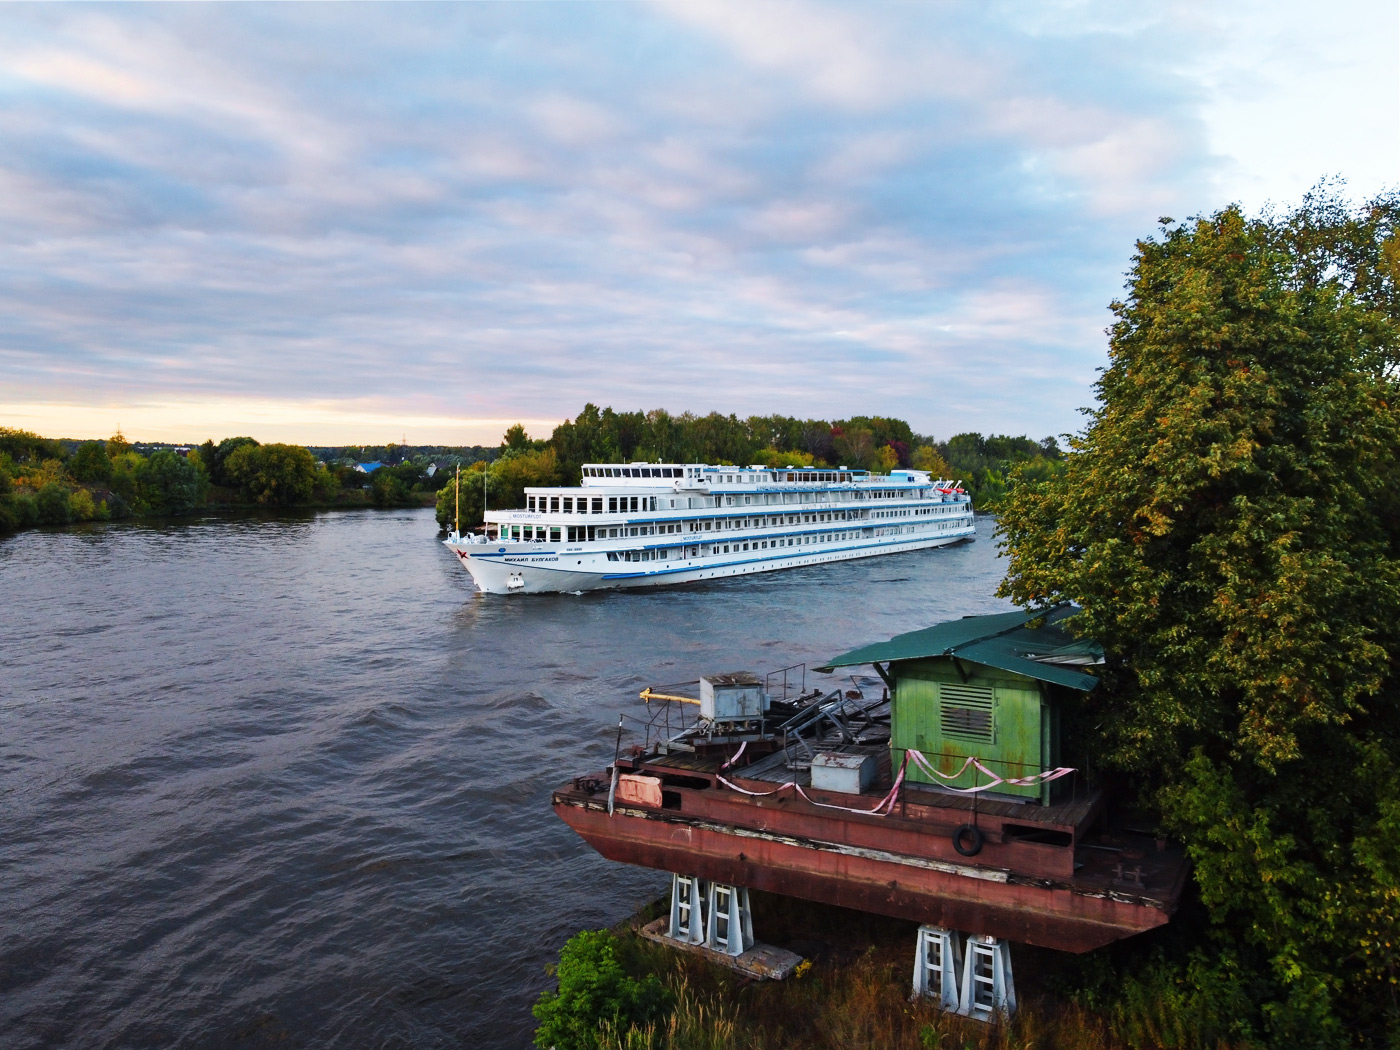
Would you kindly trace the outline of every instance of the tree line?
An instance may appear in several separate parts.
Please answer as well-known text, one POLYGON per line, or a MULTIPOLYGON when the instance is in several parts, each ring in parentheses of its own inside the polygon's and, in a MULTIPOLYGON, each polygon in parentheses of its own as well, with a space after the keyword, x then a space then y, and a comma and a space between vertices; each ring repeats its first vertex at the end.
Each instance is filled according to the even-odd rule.
POLYGON ((1081 719, 1089 761, 1152 811, 1162 831, 1182 839, 1194 864, 1194 895, 1152 953, 1129 940, 1100 962, 1098 1001, 1150 1007, 1168 1046, 1400 1047, 1400 566, 1400 194, 1351 207, 1322 186, 1292 212, 1247 218, 1235 207, 1179 224, 1164 218, 1160 236, 1140 242, 1110 336, 1110 355, 1089 421, 1057 475, 1012 489, 999 521, 1010 559, 1002 594, 1029 608, 1070 600, 1082 609, 1070 622, 1104 647, 1103 686, 1087 697, 1081 719))
POLYGON ((963 433, 944 441, 915 433, 907 422, 893 418, 860 416, 834 421, 783 416, 674 415, 664 410, 621 412, 587 403, 577 417, 558 425, 548 439, 532 439, 520 423, 509 428, 495 457, 483 458, 462 471, 460 489, 440 489, 436 516, 442 527, 450 526, 459 510, 464 529, 483 522, 483 508, 522 507, 525 487, 579 485, 584 463, 659 462, 740 465, 842 467, 885 473, 899 467, 925 470, 940 478, 961 481, 979 508, 994 509, 1018 477, 1044 479, 1060 469, 1063 454, 1056 439, 963 433))
POLYGON ((34 526, 137 517, 186 515, 208 506, 316 507, 369 505, 382 507, 432 504, 438 488, 450 480, 451 469, 436 470, 495 450, 433 447, 410 450, 393 445, 370 448, 312 449, 239 436, 185 450, 169 445, 137 445, 118 433, 105 441, 77 442, 46 438, 24 430, 0 427, 0 534, 34 526), (367 451, 388 462, 368 475, 354 468, 367 451))
POLYGON ((622 412, 587 404, 577 417, 558 425, 548 439, 533 440, 519 423, 506 431, 500 446, 364 446, 306 447, 237 436, 191 448, 133 443, 119 433, 106 441, 78 442, 45 438, 23 430, 0 428, 0 534, 25 527, 141 516, 180 516, 207 506, 411 506, 436 503, 439 524, 452 523, 459 501, 464 527, 481 523, 484 507, 521 507, 526 486, 578 485, 584 462, 659 461, 781 466, 838 466, 882 472, 908 466, 963 483, 980 508, 994 509, 1016 477, 1043 478, 1059 470, 1063 456, 1056 440, 963 433, 944 441, 915 433, 903 419, 860 416, 834 421, 781 416, 673 415, 664 410, 622 412), (463 467, 460 496, 450 483, 458 466, 463 467), (355 468, 368 461, 382 464, 368 474, 355 468))

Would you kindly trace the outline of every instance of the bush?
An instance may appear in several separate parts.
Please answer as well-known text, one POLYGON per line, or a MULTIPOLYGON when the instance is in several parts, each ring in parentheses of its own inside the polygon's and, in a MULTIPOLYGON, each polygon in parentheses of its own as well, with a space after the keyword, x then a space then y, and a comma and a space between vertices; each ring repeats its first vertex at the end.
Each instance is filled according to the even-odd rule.
MULTIPOLYGON (((121 506, 125 512, 121 516, 147 512, 147 508, 143 501, 139 481, 140 475, 144 468, 145 461, 138 453, 126 452, 112 458, 113 470, 109 485, 114 496, 113 507, 121 506)), ((109 452, 112 445, 109 441, 109 452)))
POLYGON ((386 468, 381 468, 373 473, 371 481, 373 503, 377 507, 384 508, 392 506, 401 506, 412 502, 411 492, 406 484, 386 468))
POLYGON ((70 518, 74 521, 88 521, 97 516, 97 510, 91 493, 85 489, 76 489, 68 497, 70 518))
POLYGON ((546 992, 531 1011, 540 1023, 535 1035, 535 1044, 543 1050, 597 1050, 601 1028, 605 1025, 615 1031, 657 1022, 670 1006, 671 995, 654 974, 640 981, 626 975, 617 957, 616 939, 606 931, 582 931, 569 940, 561 951, 557 992, 546 992))
POLYGON ((339 476, 323 465, 317 468, 313 483, 313 494, 316 502, 325 503, 333 503, 341 490, 341 482, 339 476))
POLYGON ((47 525, 66 525, 71 519, 69 500, 69 489, 57 482, 49 482, 40 489, 35 500, 39 523, 47 525))
POLYGON ((37 503, 33 496, 23 493, 16 493, 10 499, 12 508, 15 514, 19 528, 27 528, 39 523, 39 515, 37 503))

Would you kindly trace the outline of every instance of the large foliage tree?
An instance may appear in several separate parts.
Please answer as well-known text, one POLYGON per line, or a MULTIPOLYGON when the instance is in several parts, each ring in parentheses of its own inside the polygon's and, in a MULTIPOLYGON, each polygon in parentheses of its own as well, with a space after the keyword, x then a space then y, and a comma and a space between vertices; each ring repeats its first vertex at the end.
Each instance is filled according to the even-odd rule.
POLYGON ((1082 606, 1077 626, 1103 643, 1108 661, 1091 717, 1098 759, 1156 803, 1164 825, 1185 840, 1211 925, 1181 977, 1200 1004, 1231 1002, 1230 1016, 1215 1016, 1223 1035, 1295 1046, 1400 1043, 1400 687, 1392 654, 1400 654, 1400 356, 1400 198, 1384 198, 1353 211, 1323 190, 1292 214, 1248 219, 1234 207, 1178 226, 1165 219, 1160 238, 1139 242, 1124 300, 1113 304, 1109 365, 1097 384, 1098 403, 1060 473, 1013 489, 1000 522, 1010 562, 1002 593, 1027 606, 1069 599, 1082 606))
MULTIPOLYGON (((310 499, 316 486, 317 465, 310 452, 304 447, 277 443, 262 445, 247 439, 247 443, 235 445, 222 462, 222 471, 229 482, 238 486, 242 495, 259 503, 286 506, 305 502, 310 499)), ((231 441, 241 441, 245 439, 229 439, 220 445, 220 450, 231 441)))
POLYGON ((107 454, 105 443, 98 441, 86 441, 79 446, 68 464, 69 471, 75 479, 81 482, 96 483, 104 482, 110 479, 112 471, 111 462, 107 454))
POLYGON ((193 464, 186 459, 168 450, 158 450, 142 463, 137 474, 138 491, 140 504, 150 513, 174 515, 190 514, 204 501, 206 481, 193 464))

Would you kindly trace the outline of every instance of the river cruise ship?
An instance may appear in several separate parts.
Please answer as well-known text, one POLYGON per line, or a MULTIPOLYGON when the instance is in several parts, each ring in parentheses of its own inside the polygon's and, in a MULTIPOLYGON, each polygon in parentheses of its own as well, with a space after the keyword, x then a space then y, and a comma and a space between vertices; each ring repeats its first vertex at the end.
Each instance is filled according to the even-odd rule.
POLYGON ((747 467, 637 463, 584 465, 581 487, 527 488, 524 509, 487 511, 481 534, 452 534, 445 541, 483 592, 567 592, 669 585, 940 546, 971 537, 975 528, 970 498, 959 485, 916 470, 895 470, 887 475, 847 469, 747 467))

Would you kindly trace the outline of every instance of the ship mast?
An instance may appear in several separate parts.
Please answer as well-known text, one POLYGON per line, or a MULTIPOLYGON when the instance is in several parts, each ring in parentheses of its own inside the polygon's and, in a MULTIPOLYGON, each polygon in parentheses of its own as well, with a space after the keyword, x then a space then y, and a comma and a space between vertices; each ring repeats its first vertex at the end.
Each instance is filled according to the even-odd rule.
POLYGON ((460 540, 460 463, 456 467, 455 502, 454 525, 457 539, 460 540))

